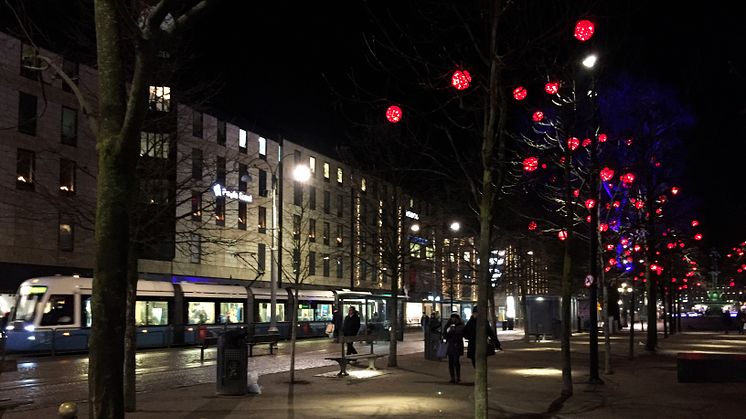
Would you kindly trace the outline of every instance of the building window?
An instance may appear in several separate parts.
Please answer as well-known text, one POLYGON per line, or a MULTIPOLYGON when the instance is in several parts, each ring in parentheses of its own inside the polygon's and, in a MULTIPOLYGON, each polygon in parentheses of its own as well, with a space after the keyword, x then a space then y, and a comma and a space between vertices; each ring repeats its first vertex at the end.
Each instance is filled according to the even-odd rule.
POLYGON ((191 216, 192 221, 202 221, 202 193, 197 191, 192 191, 191 204, 192 211, 191 216))
POLYGON ((58 233, 58 247, 60 251, 74 251, 74 225, 71 218, 67 216, 60 215, 58 233))
POLYGON ((330 275, 330 257, 328 254, 323 256, 323 276, 325 277, 329 277, 330 275))
POLYGON ((267 172, 264 170, 259 170, 258 192, 261 197, 267 197, 268 193, 267 186, 267 172))
POLYGON ((263 273, 265 272, 266 266, 266 245, 263 243, 259 243, 257 246, 257 264, 258 272, 263 273))
POLYGON ((314 210, 316 209, 316 188, 313 186, 309 186, 309 209, 314 210))
POLYGON ((324 191, 324 195, 323 210, 325 214, 330 214, 330 202, 331 198, 330 197, 331 195, 329 191, 324 191))
POLYGON ((328 246, 330 243, 330 223, 324 221, 323 226, 323 244, 328 246))
POLYGON ((238 187, 239 191, 243 192, 247 192, 248 186, 248 182, 250 178, 248 171, 247 165, 243 164, 239 164, 239 172, 238 174, 239 178, 238 187))
POLYGON ((366 223, 368 210, 367 202, 363 199, 361 199, 359 213, 360 223, 366 223))
POLYGON ((343 245, 343 225, 341 224, 337 224, 337 228, 336 241, 338 247, 342 247, 343 245))
POLYGON ((76 187, 76 162, 71 160, 65 159, 60 159, 60 180, 59 189, 61 193, 66 194, 74 194, 76 187))
POLYGON ((215 215, 216 225, 221 226, 225 225, 225 196, 220 196, 215 198, 215 215))
MULTIPOLYGON (((79 65, 77 62, 73 61, 63 58, 62 70, 77 86, 79 79, 79 65)), ((62 90, 68 92, 72 92, 72 88, 63 79, 62 86, 62 90)))
POLYGON ((342 168, 338 168, 337 171, 337 183, 340 185, 344 184, 343 183, 343 170, 342 168))
POLYGON ((294 214, 293 217, 293 239, 296 240, 300 240, 301 226, 301 219, 300 215, 294 214))
POLYGON ((343 278, 343 271, 344 273, 343 266, 343 259, 342 257, 338 257, 336 262, 336 277, 339 278, 343 278))
POLYGON ((35 164, 35 152, 23 149, 17 149, 17 177, 16 188, 23 190, 34 190, 35 164))
POLYGON ((190 263, 201 263, 201 238, 197 233, 192 233, 190 237, 189 245, 190 257, 190 263))
POLYGON ((239 130, 239 151, 242 153, 246 154, 247 152, 247 134, 246 130, 240 129, 239 130))
POLYGON ((316 240, 316 220, 314 219, 309 219, 309 241, 311 242, 315 242, 316 240))
POLYGON ((259 155, 261 159, 266 160, 267 158, 267 148, 266 139, 262 137, 258 137, 258 149, 259 155))
POLYGON ((309 159, 309 169, 312 177, 315 177, 316 169, 316 158, 312 156, 310 156, 309 159))
POLYGON ((246 230, 247 203, 245 202, 240 201, 238 204, 238 229, 245 230, 246 230))
POLYGON ((293 249, 292 258, 292 263, 293 273, 297 273, 299 272, 301 267, 300 264, 301 260, 301 256, 300 249, 296 247, 296 248, 293 249))
POLYGON ((342 217, 344 212, 344 196, 342 195, 338 195, 337 211, 337 215, 338 217, 342 217))
POLYGON ((38 51, 32 45, 22 44, 21 53, 21 65, 20 72, 22 76, 36 80, 40 74, 38 69, 42 66, 39 58, 38 57, 38 51))
POLYGON ((323 165, 323 177, 325 182, 329 182, 330 176, 330 166, 328 162, 324 162, 323 165))
POLYGON ((217 123, 217 135, 216 133, 217 140, 217 144, 223 146, 227 145, 226 144, 226 123, 227 122, 218 120, 217 123))
POLYGON ((148 157, 168 159, 170 143, 169 145, 170 138, 168 134, 146 132, 142 131, 140 137, 140 156, 150 156, 148 157))
POLYGON ((294 150, 294 165, 297 166, 301 164, 301 157, 302 159, 301 151, 299 150, 294 150))
POLYGON ((261 233, 266 233, 266 207, 264 207, 260 206, 259 208, 258 206, 258 232, 261 233))
POLYGON ((293 185, 294 205, 298 206, 302 206, 303 204, 303 187, 302 183, 298 181, 293 181, 293 185))
POLYGON ((164 86, 149 86, 149 102, 150 110, 157 111, 166 112, 170 112, 170 87, 164 86))
POLYGON ((316 253, 312 251, 308 253, 308 274, 311 275, 316 275, 316 253))
POLYGON ((193 109, 192 126, 192 134, 194 137, 203 138, 203 114, 193 109))
POLYGON ((25 134, 32 135, 36 135, 37 123, 37 96, 32 95, 21 92, 19 92, 19 106, 18 131, 25 134))
POLYGON ((226 159, 223 157, 216 157, 216 181, 219 185, 224 186, 226 185, 226 159))
POLYGON ((202 150, 193 147, 192 152, 192 178, 197 180, 201 180, 203 176, 203 155, 202 150))
POLYGON ((364 262, 360 264, 360 271, 359 275, 361 280, 364 281, 368 279, 367 277, 368 275, 368 267, 367 263, 364 262))
POLYGON ((61 120, 61 143, 68 145, 75 146, 77 139, 77 111, 66 107, 62 107, 61 120))
POLYGON ((361 190, 362 192, 366 192, 367 190, 367 183, 365 177, 361 178, 361 190))

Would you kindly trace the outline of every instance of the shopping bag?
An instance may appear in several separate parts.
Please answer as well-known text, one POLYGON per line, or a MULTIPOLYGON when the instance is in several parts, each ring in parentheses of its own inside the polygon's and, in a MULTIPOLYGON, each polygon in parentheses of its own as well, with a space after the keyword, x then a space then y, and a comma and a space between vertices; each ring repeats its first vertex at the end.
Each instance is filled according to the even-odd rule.
POLYGON ((440 358, 444 358, 447 356, 448 344, 447 342, 443 341, 442 340, 439 344, 438 349, 437 347, 436 357, 440 358))
POLYGON ((326 327, 325 333, 329 335, 329 334, 333 334, 334 330, 334 324, 332 323, 328 323, 326 327))

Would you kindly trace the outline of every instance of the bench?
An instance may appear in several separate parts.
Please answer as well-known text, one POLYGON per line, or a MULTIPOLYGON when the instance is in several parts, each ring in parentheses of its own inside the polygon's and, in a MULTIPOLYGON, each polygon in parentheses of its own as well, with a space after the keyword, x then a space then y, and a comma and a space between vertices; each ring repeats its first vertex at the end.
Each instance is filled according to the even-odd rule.
POLYGON ((341 356, 337 357, 328 357, 324 359, 336 361, 338 363, 340 370, 337 376, 348 376, 347 369, 347 365, 351 362, 356 362, 359 360, 368 360, 368 369, 372 370, 376 370, 375 363, 376 359, 386 356, 386 355, 374 353, 373 345, 374 337, 369 335, 359 335, 357 336, 345 336, 340 340, 341 344, 341 356), (366 354, 362 354, 346 355, 346 342, 367 342, 370 346, 370 352, 366 354))
POLYGON ((746 382, 746 355, 742 354, 712 353, 682 352, 677 354, 677 374, 678 382, 685 383, 726 382, 746 382))
POLYGON ((209 346, 217 344, 218 338, 217 336, 206 336, 200 340, 200 362, 204 362, 204 350, 208 348, 209 346))
POLYGON ((274 349, 277 349, 279 337, 278 335, 255 335, 246 337, 246 341, 249 348, 249 357, 253 357, 253 346, 260 344, 269 344, 269 350, 271 355, 275 354, 273 353, 274 349))

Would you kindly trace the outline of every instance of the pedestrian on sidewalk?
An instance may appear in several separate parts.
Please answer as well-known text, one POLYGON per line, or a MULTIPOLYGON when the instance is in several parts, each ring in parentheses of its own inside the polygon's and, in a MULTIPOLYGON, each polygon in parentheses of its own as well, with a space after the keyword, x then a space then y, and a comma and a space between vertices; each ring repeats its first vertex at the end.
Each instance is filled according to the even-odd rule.
POLYGON ((340 332, 343 327, 343 318, 341 313, 339 309, 335 308, 333 312, 332 322, 334 326, 333 335, 334 339, 334 343, 339 343, 340 332))
POLYGON ((729 332, 732 327, 732 320, 730 315, 730 311, 726 309, 723 309, 722 313, 722 317, 723 327, 726 335, 730 333, 729 332))
POLYGON ((423 312, 423 314, 421 318, 421 328, 423 332, 423 333, 427 333, 427 331, 429 324, 429 316, 425 313, 427 312, 423 312))
MULTIPOLYGON (((342 330, 343 328, 343 336, 356 336, 359 331, 361 323, 360 318, 357 311, 354 307, 350 307, 347 315, 344 320, 342 330)), ((347 342, 347 349, 346 354, 349 355, 358 354, 354 347, 353 342, 347 342)))
POLYGON ((447 346, 447 351, 448 363, 450 378, 450 383, 458 383, 461 381, 460 376, 461 371, 460 358, 464 352, 463 334, 464 328, 463 322, 458 314, 453 313, 450 318, 446 326, 445 338, 447 346))
POLYGON ((736 326, 740 335, 744 335, 744 329, 746 326, 746 314, 744 311, 744 307, 742 306, 743 307, 739 307, 736 318, 736 326))
MULTIPOLYGON (((476 336, 476 325, 478 310, 479 309, 475 306, 472 311, 471 316, 464 328, 463 335, 468 340, 467 357, 471 359, 473 367, 475 367, 476 336)), ((502 351, 501 345, 494 330, 490 326, 488 321, 486 325, 488 338, 491 345, 491 349, 488 345, 487 352, 488 355, 494 355, 494 350, 502 351)))

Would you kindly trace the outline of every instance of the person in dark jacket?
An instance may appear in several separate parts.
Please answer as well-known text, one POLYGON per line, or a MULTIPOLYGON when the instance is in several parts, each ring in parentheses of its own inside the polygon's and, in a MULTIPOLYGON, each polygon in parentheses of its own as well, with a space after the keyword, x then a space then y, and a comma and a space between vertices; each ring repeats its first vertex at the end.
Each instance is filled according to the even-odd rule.
POLYGON ((343 326, 343 318, 340 310, 335 308, 333 313, 332 322, 334 326, 333 336, 334 338, 334 342, 337 343, 339 342, 339 338, 340 332, 343 326))
POLYGON ((460 376, 461 369, 460 362, 460 356, 462 356, 464 352, 463 333, 464 329, 464 325, 459 315, 455 313, 451 315, 446 326, 446 331, 444 336, 447 344, 447 349, 446 353, 448 358, 448 363, 450 378, 450 383, 457 383, 461 381, 460 376))
MULTIPOLYGON (((361 323, 359 315, 354 307, 349 307, 348 314, 345 318, 343 324, 343 336, 356 336, 359 331, 361 323)), ((357 354, 352 342, 347 342, 347 355, 357 354)))
MULTIPOLYGON (((464 328, 463 335, 468 341, 467 357, 471 359, 473 367, 475 367, 476 336, 476 324, 478 311, 476 306, 474 307, 470 318, 464 328)), ((501 345, 494 330, 490 327, 489 322, 486 324, 487 330, 487 335, 494 349, 494 350, 502 351, 501 345)))

